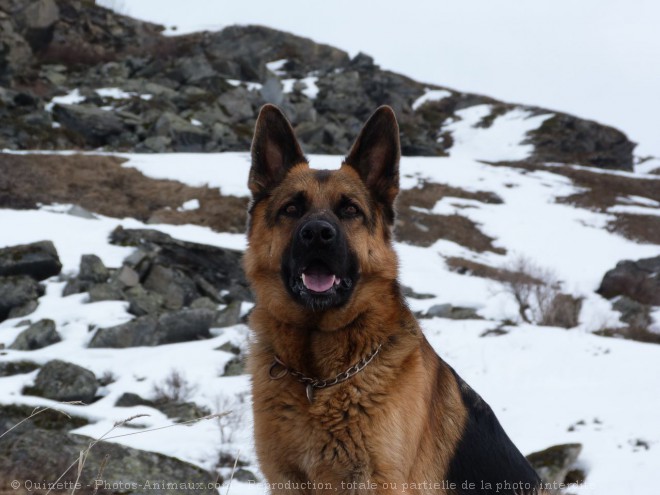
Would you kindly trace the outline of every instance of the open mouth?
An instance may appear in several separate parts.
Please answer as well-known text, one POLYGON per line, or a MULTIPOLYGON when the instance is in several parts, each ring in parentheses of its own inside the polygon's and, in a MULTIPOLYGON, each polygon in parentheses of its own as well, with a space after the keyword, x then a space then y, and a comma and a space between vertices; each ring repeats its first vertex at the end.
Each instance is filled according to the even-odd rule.
POLYGON ((311 292, 319 294, 327 293, 341 284, 342 279, 335 274, 325 265, 321 263, 314 263, 303 269, 301 276, 301 280, 304 287, 311 292))

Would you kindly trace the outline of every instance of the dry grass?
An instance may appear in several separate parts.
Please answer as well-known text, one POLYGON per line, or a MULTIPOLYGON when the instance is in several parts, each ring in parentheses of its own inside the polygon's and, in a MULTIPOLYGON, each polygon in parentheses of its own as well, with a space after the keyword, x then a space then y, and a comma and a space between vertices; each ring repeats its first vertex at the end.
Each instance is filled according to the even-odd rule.
POLYGON ((55 203, 76 204, 94 213, 117 218, 133 217, 144 222, 159 222, 175 224, 194 224, 209 227, 217 231, 244 232, 246 223, 247 198, 220 195, 217 189, 206 187, 191 187, 175 181, 150 179, 134 169, 121 167, 122 159, 109 156, 75 155, 22 155, 0 154, 0 207, 21 209, 34 208, 39 204, 51 204, 55 203), (198 210, 176 211, 183 203, 197 198, 201 206, 198 210))
POLYGON ((415 208, 431 209, 442 197, 454 197, 473 200, 488 204, 498 204, 503 201, 493 193, 481 191, 473 192, 443 184, 425 183, 420 187, 401 191, 397 201, 397 216, 395 232, 397 240, 425 247, 431 245, 439 239, 444 239, 455 242, 461 245, 478 252, 490 251, 500 254, 506 253, 504 249, 492 246, 494 239, 484 234, 473 221, 461 215, 436 215, 417 210, 415 208))
POLYGON ((615 328, 607 328, 596 331, 594 333, 601 336, 621 338, 628 340, 632 340, 647 343, 660 344, 660 334, 651 331, 647 328, 633 327, 627 326, 629 327, 615 328))

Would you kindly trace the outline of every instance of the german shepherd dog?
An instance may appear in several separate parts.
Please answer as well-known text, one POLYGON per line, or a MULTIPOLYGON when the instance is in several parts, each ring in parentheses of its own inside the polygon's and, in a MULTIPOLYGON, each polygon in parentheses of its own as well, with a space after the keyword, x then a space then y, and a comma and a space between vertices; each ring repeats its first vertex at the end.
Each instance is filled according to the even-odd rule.
POLYGON ((506 494, 535 492, 541 480, 504 432, 490 407, 435 353, 406 304, 397 280, 397 258, 392 245, 394 202, 398 192, 400 148, 398 125, 392 108, 381 106, 367 121, 338 171, 311 169, 287 119, 276 106, 264 105, 259 115, 252 144, 249 188, 252 194, 244 266, 257 300, 249 321, 254 334, 250 351, 256 448, 262 470, 272 494, 438 494, 506 494))

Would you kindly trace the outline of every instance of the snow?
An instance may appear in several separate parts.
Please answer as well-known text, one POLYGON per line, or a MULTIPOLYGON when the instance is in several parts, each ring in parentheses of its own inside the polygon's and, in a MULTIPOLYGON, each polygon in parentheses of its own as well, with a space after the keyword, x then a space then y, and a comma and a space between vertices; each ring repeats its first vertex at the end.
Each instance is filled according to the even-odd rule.
POLYGON ((183 205, 177 210, 181 211, 190 211, 197 210, 200 208, 200 204, 198 199, 193 199, 183 203, 183 205))
MULTIPOLYGON (((658 211, 659 202, 637 197, 623 197, 606 213, 577 208, 555 201, 579 190, 568 178, 550 171, 531 172, 513 167, 492 166, 482 162, 525 158, 531 150, 524 142, 526 133, 538 127, 547 116, 514 110, 496 117, 489 128, 474 127, 493 110, 488 104, 461 110, 458 119, 443 130, 452 132, 456 145, 445 158, 403 157, 401 164, 401 187, 410 190, 426 180, 468 190, 493 192, 503 200, 499 205, 446 196, 426 212, 433 214, 464 214, 507 253, 479 252, 443 239, 426 248, 396 242, 401 282, 419 293, 434 294, 433 299, 409 299, 411 310, 424 312, 432 305, 445 303, 476 308, 483 320, 422 319, 425 334, 438 353, 490 403, 512 439, 525 454, 567 441, 583 443, 580 465, 587 471, 587 483, 570 490, 578 495, 647 494, 654 485, 660 460, 660 381, 660 346, 597 336, 590 332, 622 325, 610 302, 595 293, 603 274, 621 260, 657 256, 658 245, 636 243, 604 228, 614 211, 658 211), (506 267, 521 255, 555 272, 565 291, 584 299, 578 326, 569 330, 524 324, 504 325, 506 335, 481 337, 485 332, 519 319, 515 300, 499 283, 450 271, 444 260, 454 255, 495 267, 506 267), (648 450, 637 446, 637 439, 649 444, 648 450)), ((86 294, 61 297, 65 283, 56 277, 46 281, 46 291, 31 319, 52 318, 63 338, 62 342, 36 351, 3 350, 0 361, 28 359, 41 364, 58 357, 86 367, 99 376, 110 370, 117 379, 105 387, 101 399, 87 406, 64 405, 20 393, 34 381, 37 372, 0 379, 0 402, 54 406, 93 421, 75 432, 97 437, 112 429, 115 422, 136 414, 150 414, 134 421, 143 428, 117 427, 108 440, 173 456, 211 469, 220 450, 240 455, 259 476, 254 450, 248 376, 220 377, 225 365, 233 355, 215 349, 227 341, 246 349, 250 333, 244 325, 212 330, 212 339, 153 347, 125 349, 89 349, 90 328, 111 326, 130 320, 125 301, 87 302, 86 294), (174 424, 161 413, 148 407, 114 408, 118 396, 129 391, 149 399, 173 370, 181 372, 193 388, 191 399, 214 412, 233 410, 232 421, 221 427, 217 419, 151 431, 174 424)), ((65 275, 76 273, 82 254, 97 253, 108 267, 119 267, 132 248, 110 245, 107 240, 113 228, 153 228, 185 240, 245 250, 245 235, 214 232, 196 225, 146 225, 134 219, 116 219, 98 215, 90 219, 67 214, 72 205, 49 205, 37 210, 0 210, 0 246, 52 239, 61 259, 65 275)), ((123 166, 135 168, 150 177, 177 180, 190 185, 218 188, 225 194, 248 196, 249 153, 126 155, 123 166)), ((8 347, 24 327, 17 327, 20 318, 0 322, 0 343, 8 347)), ((312 167, 338 169, 343 157, 311 154, 312 167)), ((266 493, 265 485, 233 482, 231 492, 246 494, 266 493)), ((203 209, 198 199, 192 199, 179 206, 184 211, 203 209)), ((660 332, 660 309, 655 308, 653 329, 660 332)))
POLYGON ((249 82, 233 79, 226 79, 227 82, 233 86, 237 87, 242 85, 245 84, 248 90, 251 91, 255 90, 259 90, 263 87, 261 83, 253 82, 249 82))
POLYGON ((292 93, 294 84, 299 81, 303 82, 305 85, 305 89, 302 90, 302 93, 311 99, 315 99, 318 95, 319 89, 317 85, 318 77, 316 76, 311 76, 300 79, 285 79, 281 80, 283 87, 283 93, 292 93))
POLYGON ((527 132, 537 129, 545 121, 554 114, 534 115, 530 112, 517 108, 495 118, 490 128, 476 127, 482 120, 488 117, 494 109, 492 105, 483 104, 470 107, 456 112, 458 120, 450 124, 443 126, 443 131, 450 131, 454 138, 454 143, 449 151, 452 157, 464 155, 477 159, 494 161, 521 160, 527 158, 533 151, 533 144, 522 145, 527 132))
POLYGON ((85 100, 85 97, 81 95, 78 89, 76 88, 65 95, 53 97, 50 102, 45 105, 45 109, 50 112, 53 108, 55 104, 65 104, 69 105, 81 103, 85 100))
POLYGON ((439 101, 452 95, 451 91, 444 90, 433 90, 426 88, 425 93, 414 101, 411 108, 415 111, 419 109, 424 103, 431 101, 439 101))
MULTIPOLYGON (((149 100, 154 96, 149 94, 140 94, 133 92, 127 92, 119 88, 99 88, 94 90, 101 98, 120 99, 125 99, 137 96, 145 100, 149 100)), ((72 105, 81 103, 85 101, 86 97, 81 95, 77 88, 64 95, 54 97, 45 105, 45 109, 50 112, 53 108, 55 104, 61 104, 72 105)), ((111 110, 114 108, 110 106, 108 107, 101 107, 105 110, 111 110)))
POLYGON ((287 73, 286 72, 282 70, 284 66, 288 61, 287 59, 281 59, 279 60, 273 61, 266 64, 267 69, 275 74, 279 76, 285 75, 287 73))

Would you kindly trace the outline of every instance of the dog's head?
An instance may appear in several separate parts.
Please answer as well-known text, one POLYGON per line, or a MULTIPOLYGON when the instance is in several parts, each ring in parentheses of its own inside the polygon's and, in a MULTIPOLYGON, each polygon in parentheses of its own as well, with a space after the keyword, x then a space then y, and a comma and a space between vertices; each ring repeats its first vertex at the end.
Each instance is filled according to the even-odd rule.
POLYGON ((342 322, 364 310, 370 298, 391 287, 397 276, 397 262, 391 243, 391 228, 394 220, 393 203, 398 192, 400 147, 398 127, 394 113, 390 107, 380 107, 365 124, 339 170, 311 170, 288 121, 276 106, 267 105, 262 108, 257 121, 252 147, 252 163, 248 184, 253 196, 248 229, 249 247, 245 256, 246 271, 260 305, 266 305, 269 312, 282 321, 294 321, 320 314, 342 315, 342 322))

